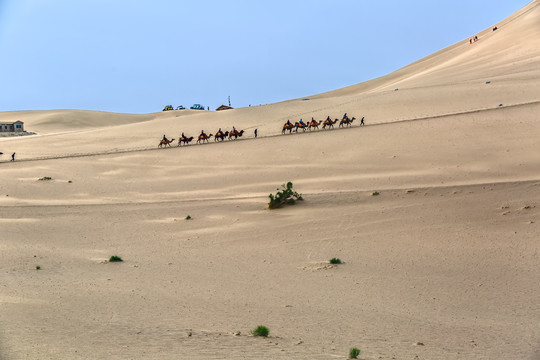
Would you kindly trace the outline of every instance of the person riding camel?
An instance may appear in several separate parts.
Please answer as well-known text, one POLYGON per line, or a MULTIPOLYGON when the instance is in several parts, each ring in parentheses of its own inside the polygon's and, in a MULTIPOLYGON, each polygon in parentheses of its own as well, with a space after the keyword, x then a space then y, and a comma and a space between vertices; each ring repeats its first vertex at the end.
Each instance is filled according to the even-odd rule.
POLYGON ((237 134, 237 130, 236 130, 235 126, 233 126, 232 131, 233 134, 237 134))
POLYGON ((207 134, 203 131, 205 130, 201 130, 201 132, 200 137, 205 138, 207 138, 207 134))
POLYGON ((181 138, 185 138, 185 135, 183 131, 181 137, 181 138))
POLYGON ((346 112, 345 114, 344 114, 342 119, 344 120, 348 120, 348 117, 346 112))
POLYGON ((168 142, 168 140, 165 134, 164 133, 162 141, 164 142, 168 142))
POLYGON ((299 124, 303 127, 305 125, 302 119, 300 119, 299 122, 299 124))
POLYGON ((223 133, 221 129, 220 127, 217 133, 216 132, 216 137, 220 137, 224 134, 223 133))
POLYGON ((289 121, 288 119, 286 125, 289 125, 287 126, 291 125, 290 119, 289 121))
POLYGON ((331 120, 330 116, 327 116, 326 121, 328 122, 332 121, 331 120))

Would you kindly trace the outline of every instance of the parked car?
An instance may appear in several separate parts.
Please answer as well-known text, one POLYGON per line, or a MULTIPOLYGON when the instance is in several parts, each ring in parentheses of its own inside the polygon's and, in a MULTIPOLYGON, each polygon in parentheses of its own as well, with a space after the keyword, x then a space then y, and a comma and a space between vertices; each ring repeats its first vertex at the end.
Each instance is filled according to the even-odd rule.
POLYGON ((176 107, 176 110, 182 110, 186 108, 181 105, 180 105, 176 107))
POLYGON ((205 109, 204 106, 203 106, 200 104, 194 104, 194 105, 190 107, 190 109, 199 110, 203 110, 205 109))
POLYGON ((174 110, 173 106, 171 105, 166 105, 163 110, 163 111, 174 110))

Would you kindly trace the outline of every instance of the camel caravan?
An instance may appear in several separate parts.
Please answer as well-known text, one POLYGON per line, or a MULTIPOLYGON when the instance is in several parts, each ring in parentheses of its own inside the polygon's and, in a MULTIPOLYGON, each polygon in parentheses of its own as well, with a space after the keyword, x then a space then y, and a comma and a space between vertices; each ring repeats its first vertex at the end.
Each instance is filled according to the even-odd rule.
MULTIPOLYGON (((319 127, 322 123, 322 129, 327 129, 334 128, 334 124, 336 124, 339 120, 339 127, 351 127, 353 122, 357 119, 355 117, 349 118, 346 113, 345 113, 341 120, 337 119, 332 120, 329 115, 325 120, 316 121, 312 116, 312 120, 306 123, 301 119, 293 124, 288 120, 283 126, 282 130, 282 134, 284 134, 288 131, 290 133, 294 132, 298 132, 299 129, 305 132, 307 130, 319 130, 319 127)), ((360 126, 365 126, 364 117, 362 117, 360 122, 360 126)))
MULTIPOLYGON (((245 130, 237 130, 234 126, 232 130, 223 132, 220 128, 215 134, 206 134, 203 129, 200 134, 197 138, 196 144, 208 143, 213 136, 215 142, 224 141, 225 139, 232 140, 236 140, 244 134, 245 130)), ((188 137, 183 132, 182 135, 179 137, 177 146, 185 146, 190 144, 190 142, 194 140, 193 136, 188 137)), ((165 135, 164 135, 158 146, 160 148, 169 146, 170 148, 175 139, 168 140, 165 135)))
MULTIPOLYGON (((283 126, 282 130, 282 134, 284 134, 288 131, 289 133, 310 130, 320 130, 320 126, 323 129, 333 129, 335 124, 339 122, 339 127, 351 127, 356 118, 355 117, 349 118, 345 112, 341 120, 337 119, 332 120, 329 115, 325 120, 316 121, 313 117, 310 122, 304 122, 301 118, 298 122, 292 123, 288 120, 283 126)), ((232 130, 224 131, 220 128, 215 134, 206 134, 203 129, 195 142, 198 144, 210 143, 210 139, 214 138, 214 142, 222 142, 226 139, 231 140, 235 140, 239 138, 244 134, 245 130, 238 130, 233 126, 232 130)), ((190 144, 194 139, 193 135, 189 137, 182 133, 178 140, 177 146, 185 146, 190 144)), ((159 148, 171 146, 175 139, 168 140, 164 134, 158 145, 159 148)), ((360 121, 360 126, 365 125, 363 116, 360 121)))

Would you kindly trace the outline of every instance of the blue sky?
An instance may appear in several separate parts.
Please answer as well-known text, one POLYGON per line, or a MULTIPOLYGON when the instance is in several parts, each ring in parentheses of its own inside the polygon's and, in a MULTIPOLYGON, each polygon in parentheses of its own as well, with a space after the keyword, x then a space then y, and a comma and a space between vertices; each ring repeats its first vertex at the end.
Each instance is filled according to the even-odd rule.
POLYGON ((272 103, 319 93, 366 81, 387 74, 495 24, 528 4, 529 0, 487 0, 467 1, 397 0, 375 1, 347 0, 232 0, 228 1, 206 0, 191 1, 151 0, 0 0, 0 111, 64 109, 78 109, 133 113, 159 112, 167 104, 189 106, 200 103, 213 109, 226 102, 229 95, 233 107, 272 103))

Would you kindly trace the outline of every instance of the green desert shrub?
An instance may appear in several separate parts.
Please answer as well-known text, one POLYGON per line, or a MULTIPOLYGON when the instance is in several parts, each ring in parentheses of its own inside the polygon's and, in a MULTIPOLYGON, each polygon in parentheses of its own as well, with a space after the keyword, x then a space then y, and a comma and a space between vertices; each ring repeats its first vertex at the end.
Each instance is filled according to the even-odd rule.
POLYGON ((328 261, 332 264, 342 264, 342 261, 338 258, 333 258, 328 261))
POLYGON ((285 185, 284 183, 282 186, 282 191, 278 187, 278 191, 275 195, 269 194, 270 202, 269 200, 268 207, 269 209, 273 209, 281 207, 285 204, 290 204, 290 205, 294 204, 298 200, 303 200, 302 195, 293 190, 293 185, 290 181, 285 185))
POLYGON ((41 268, 38 264, 36 267, 36 270, 40 270, 41 268))
POLYGON ((185 219, 186 220, 190 220, 193 218, 189 215, 187 215, 185 219))
POLYGON ((42 181, 47 181, 52 180, 52 178, 47 176, 45 177, 40 178, 37 180, 42 181))
POLYGON ((120 257, 115 255, 113 256, 111 256, 109 260, 109 262, 121 262, 124 260, 120 257))
POLYGON ((377 191, 376 191, 372 193, 372 196, 377 196, 381 194, 377 191))
POLYGON ((357 348, 351 348, 349 351, 349 358, 352 359, 357 359, 360 354, 360 350, 357 348))
POLYGON ((259 325, 258 327, 251 331, 252 335, 257 336, 268 337, 269 333, 269 329, 265 326, 259 325))

